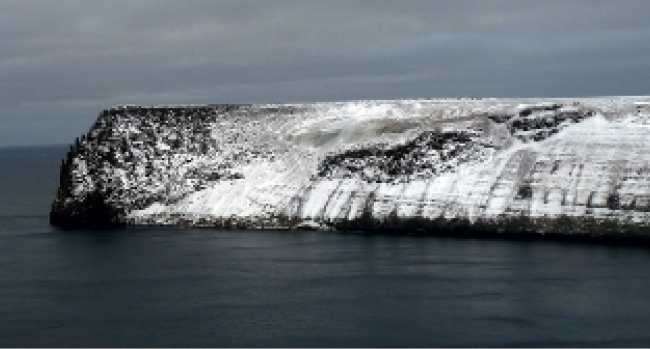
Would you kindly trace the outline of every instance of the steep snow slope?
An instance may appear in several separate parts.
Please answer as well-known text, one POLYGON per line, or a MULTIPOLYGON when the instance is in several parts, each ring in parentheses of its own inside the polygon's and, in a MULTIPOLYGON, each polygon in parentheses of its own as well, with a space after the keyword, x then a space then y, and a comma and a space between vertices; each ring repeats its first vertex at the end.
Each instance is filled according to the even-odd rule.
POLYGON ((116 107, 102 112, 88 134, 77 140, 61 167, 61 185, 50 216, 53 224, 64 226, 100 225, 110 222, 141 224, 178 224, 225 227, 291 227, 299 225, 346 228, 415 227, 419 229, 444 228, 448 222, 464 222, 466 228, 501 229, 542 232, 593 233, 595 227, 607 227, 607 232, 633 231, 641 234, 650 219, 650 97, 614 97, 583 99, 462 99, 367 101, 307 104, 116 107))

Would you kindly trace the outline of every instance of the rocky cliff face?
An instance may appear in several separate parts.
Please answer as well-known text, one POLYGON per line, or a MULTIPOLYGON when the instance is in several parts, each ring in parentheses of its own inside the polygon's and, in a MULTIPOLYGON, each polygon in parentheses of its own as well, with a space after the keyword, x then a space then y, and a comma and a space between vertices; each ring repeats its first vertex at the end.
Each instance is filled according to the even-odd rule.
POLYGON ((51 223, 63 227, 102 226, 108 224, 165 224, 201 226, 259 228, 289 228, 299 226, 345 229, 394 229, 418 231, 461 230, 539 233, 645 235, 650 215, 650 97, 619 97, 615 98, 531 100, 467 99, 378 101, 281 105, 216 105, 169 107, 116 107, 103 111, 88 133, 76 141, 61 166, 61 184, 51 212, 51 223))

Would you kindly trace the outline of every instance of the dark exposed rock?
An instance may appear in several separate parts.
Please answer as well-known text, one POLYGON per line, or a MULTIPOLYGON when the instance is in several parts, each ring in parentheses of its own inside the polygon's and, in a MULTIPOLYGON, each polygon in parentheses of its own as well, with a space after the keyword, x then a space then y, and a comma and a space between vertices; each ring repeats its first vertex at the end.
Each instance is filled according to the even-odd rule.
POLYGON ((430 177, 449 169, 444 164, 449 164, 451 160, 456 160, 456 164, 476 159, 480 152, 475 151, 481 146, 473 142, 469 134, 462 132, 425 131, 414 139, 402 145, 385 147, 377 146, 349 150, 341 153, 327 156, 318 167, 317 177, 339 177, 345 178, 358 177, 370 182, 390 178, 408 177, 415 175, 430 177), (368 169, 373 169, 372 174, 366 174, 368 169))
POLYGON ((93 229, 120 226, 124 224, 123 219, 124 212, 118 208, 111 205, 104 194, 97 191, 87 195, 83 200, 73 202, 67 205, 54 204, 50 216, 50 224, 66 229, 92 228, 93 229))

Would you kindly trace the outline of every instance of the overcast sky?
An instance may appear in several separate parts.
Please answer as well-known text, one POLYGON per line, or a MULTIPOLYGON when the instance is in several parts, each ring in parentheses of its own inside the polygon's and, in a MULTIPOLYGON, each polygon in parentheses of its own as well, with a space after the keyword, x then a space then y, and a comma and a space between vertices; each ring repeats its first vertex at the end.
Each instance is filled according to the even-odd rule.
POLYGON ((333 101, 338 100, 473 96, 494 97, 563 97, 650 94, 650 1, 520 1, 415 1, 393 0, 351 1, 177 1, 1 0, 0 11, 0 146, 9 145, 70 143, 75 137, 85 133, 103 108, 119 104, 237 103, 333 101))

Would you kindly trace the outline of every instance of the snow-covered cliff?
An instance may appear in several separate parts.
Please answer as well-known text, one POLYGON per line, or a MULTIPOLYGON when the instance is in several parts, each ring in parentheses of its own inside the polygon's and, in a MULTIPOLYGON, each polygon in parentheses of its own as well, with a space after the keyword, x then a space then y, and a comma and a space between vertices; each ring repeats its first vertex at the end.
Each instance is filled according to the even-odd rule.
POLYGON ((259 228, 289 228, 298 226, 345 229, 412 229, 424 232, 439 229, 469 229, 491 231, 588 234, 644 234, 650 219, 650 97, 616 97, 580 99, 440 99, 268 105, 205 105, 197 106, 115 107, 102 112, 88 133, 76 141, 61 167, 61 184, 52 208, 51 223, 69 227, 117 223, 259 228))

